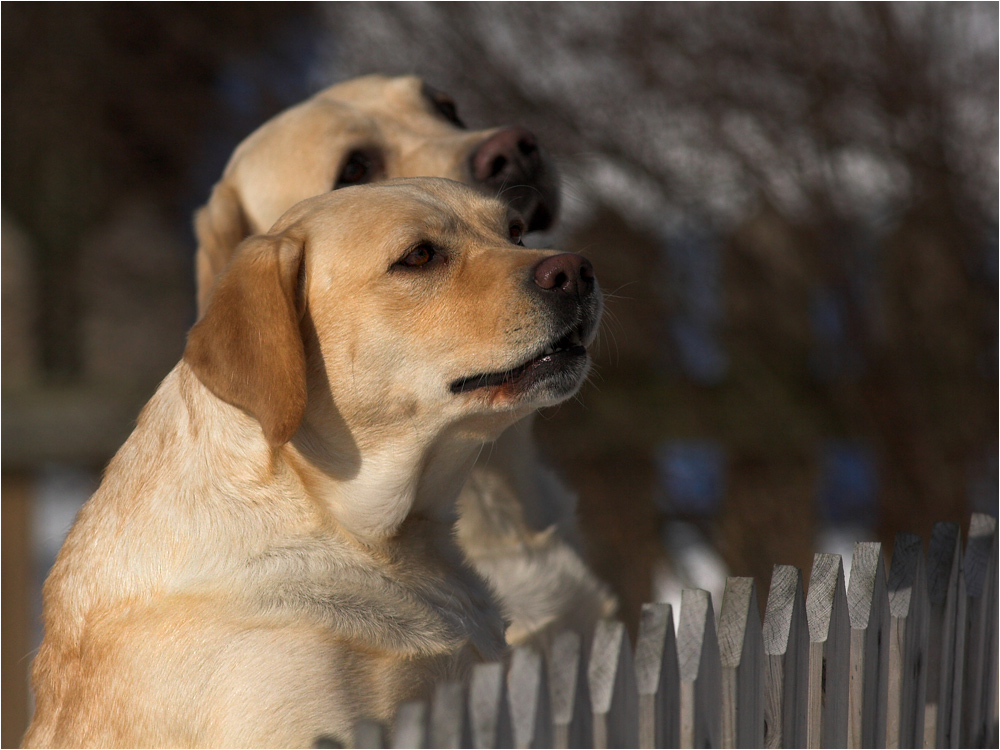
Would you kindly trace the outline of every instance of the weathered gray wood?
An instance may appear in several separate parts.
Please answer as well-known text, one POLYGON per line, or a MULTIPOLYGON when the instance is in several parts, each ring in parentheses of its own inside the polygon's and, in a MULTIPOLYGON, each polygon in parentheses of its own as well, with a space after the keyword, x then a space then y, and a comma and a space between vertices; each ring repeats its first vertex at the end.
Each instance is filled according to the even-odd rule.
POLYGON ((756 748, 764 745, 764 645, 756 587, 753 579, 744 577, 728 577, 719 618, 718 633, 721 667, 722 699, 721 734, 722 748, 756 748))
POLYGON ((342 744, 332 737, 325 735, 321 735, 314 740, 312 747, 315 750, 339 750, 344 747, 342 744))
POLYGON ((776 565, 773 571, 763 627, 764 650, 766 655, 764 666, 764 689, 765 747, 773 748, 788 747, 796 748, 805 747, 807 741, 809 636, 801 571, 793 566, 776 565))
POLYGON ((594 748, 633 748, 638 746, 637 722, 637 708, 638 698, 632 653, 628 636, 623 624, 617 621, 604 620, 598 623, 594 635, 588 669, 588 682, 591 698, 594 748))
POLYGON ((838 748, 847 746, 847 724, 851 631, 842 558, 837 554, 816 554, 811 572, 806 607, 810 638, 807 735, 807 746, 811 748, 838 748))
POLYGON ((908 533, 899 533, 896 537, 888 579, 890 619, 890 633, 886 743, 888 748, 917 748, 923 746, 924 710, 926 699, 929 604, 928 600, 922 538, 908 533))
POLYGON ((361 719, 355 724, 354 735, 354 742, 353 746, 356 748, 385 748, 385 730, 382 724, 376 721, 368 719, 361 719))
POLYGON ((856 748, 884 747, 886 736, 889 618, 885 570, 880 543, 855 543, 851 575, 847 594, 851 625, 851 656, 848 715, 848 747, 856 748))
POLYGON ((635 668, 638 692, 639 748, 654 748, 675 747, 679 746, 679 678, 676 639, 671 605, 663 603, 643 604, 641 614, 635 656, 635 668))
POLYGON ((549 650, 547 657, 552 727, 552 748, 576 748, 592 746, 591 707, 583 645, 580 636, 572 631, 565 631, 555 638, 549 650))
POLYGON ((394 724, 393 740, 392 747, 396 749, 414 748, 416 749, 427 748, 427 732, 428 710, 426 702, 422 701, 405 702, 398 707, 394 724))
POLYGON ((957 523, 937 523, 933 528, 928 551, 927 566, 928 594, 930 607, 928 644, 927 693, 925 711, 924 748, 959 748, 961 717, 962 674, 964 676, 964 647, 966 600, 962 555, 961 532, 957 523))
POLYGON ((953 658, 954 662, 954 672, 952 690, 952 700, 951 747, 960 748, 965 746, 965 727, 964 723, 966 652, 966 643, 968 628, 968 607, 969 601, 966 591, 963 560, 959 575, 959 585, 957 591, 958 605, 957 603, 955 649, 953 658))
POLYGON ((511 719, 514 737, 514 748, 546 748, 552 746, 552 726, 549 699, 549 691, 544 661, 537 651, 528 646, 520 646, 513 651, 508 678, 508 691, 511 719))
POLYGON ((971 747, 987 747, 993 745, 997 715, 997 519, 977 512, 971 519, 964 563, 968 600, 968 614, 964 697, 964 742, 971 747))
POLYGON ((471 746, 477 748, 505 748, 513 746, 513 737, 507 691, 506 677, 503 664, 498 662, 477 664, 473 669, 468 696, 468 717, 471 736, 471 746))
POLYGON ((719 747, 721 742, 721 667, 711 597, 708 592, 701 590, 683 590, 682 605, 677 640, 680 681, 680 747, 685 748, 719 747))
POLYGON ((465 748, 471 746, 471 734, 467 720, 465 690, 461 682, 450 681, 437 684, 433 695, 428 735, 431 748, 465 748))
MULTIPOLYGON (((634 662, 624 627, 615 621, 598 624, 589 664, 578 635, 566 632, 555 638, 545 660, 529 647, 514 650, 508 675, 500 663, 477 665, 466 692, 458 682, 437 685, 432 703, 414 702, 399 707, 392 747, 640 747, 789 746, 828 747, 992 746, 996 743, 997 699, 997 519, 974 515, 965 556, 955 524, 936 525, 926 561, 919 537, 898 535, 888 579, 879 544, 856 544, 851 585, 845 592, 842 560, 833 554, 815 556, 807 600, 803 598, 801 573, 787 565, 775 568, 763 627, 759 621, 755 586, 751 579, 729 578, 716 632, 710 596, 705 591, 685 591, 675 642, 672 609, 664 604, 644 606, 634 662), (964 566, 971 572, 966 596, 964 566), (804 718, 799 708, 807 696, 804 718), (761 727, 765 714, 771 726, 761 727)), ((384 727, 364 720, 354 728, 353 745, 360 747, 385 747, 384 727)))

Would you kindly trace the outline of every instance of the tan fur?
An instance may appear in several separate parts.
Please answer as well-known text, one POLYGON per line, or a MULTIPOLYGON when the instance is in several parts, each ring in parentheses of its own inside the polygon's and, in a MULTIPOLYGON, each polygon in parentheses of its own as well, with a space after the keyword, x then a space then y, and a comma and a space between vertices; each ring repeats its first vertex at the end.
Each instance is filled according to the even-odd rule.
POLYGON ((306 404, 306 360, 296 303, 303 253, 302 243, 286 238, 276 241, 268 237, 247 239, 229 272, 219 280, 210 309, 190 332, 184 358, 205 385, 218 397, 249 412, 260 422, 268 442, 275 447, 287 443, 298 429, 306 404))
MULTIPOLYGON (((298 204, 267 235, 243 242, 219 283, 181 361, 164 380, 69 534, 44 589, 45 637, 32 669, 37 709, 24 743, 29 746, 306 746, 323 733, 349 742, 351 724, 363 715, 389 722, 399 701, 421 696, 438 679, 463 677, 474 662, 503 654, 503 620, 485 583, 466 563, 453 538, 455 500, 483 443, 537 407, 561 401, 577 389, 587 366, 574 368, 570 385, 501 385, 455 394, 449 385, 472 374, 507 370, 531 358, 565 326, 531 283, 534 266, 551 252, 516 247, 506 240, 508 216, 502 205, 445 180, 414 180, 345 189, 298 204), (400 269, 395 263, 422 240, 445 249, 448 262, 426 269, 400 269), (304 379, 305 404, 286 396, 304 379)), ((579 308, 594 322, 601 312, 599 292, 579 308)))
MULTIPOLYGON (((206 206, 196 216, 199 311, 203 311, 216 275, 224 268, 235 246, 246 234, 263 232, 287 209, 298 201, 331 190, 351 149, 372 146, 384 157, 380 178, 437 176, 470 183, 468 164, 474 149, 497 130, 470 131, 459 129, 434 112, 422 92, 419 78, 368 76, 336 85, 265 123, 237 148, 206 206)), ((512 622, 507 638, 511 643, 544 642, 554 633, 570 627, 587 636, 598 618, 612 615, 616 607, 615 599, 582 560, 576 517, 576 498, 541 461, 531 433, 533 417, 528 417, 484 451, 460 500, 459 543, 477 569, 493 583, 512 622)))
POLYGON ((195 219, 195 231, 199 245, 196 255, 196 278, 199 315, 204 311, 214 282, 224 269, 236 247, 241 241, 252 234, 262 232, 267 227, 261 227, 253 232, 244 215, 239 195, 227 182, 221 182, 213 188, 208 204, 197 212, 195 219))

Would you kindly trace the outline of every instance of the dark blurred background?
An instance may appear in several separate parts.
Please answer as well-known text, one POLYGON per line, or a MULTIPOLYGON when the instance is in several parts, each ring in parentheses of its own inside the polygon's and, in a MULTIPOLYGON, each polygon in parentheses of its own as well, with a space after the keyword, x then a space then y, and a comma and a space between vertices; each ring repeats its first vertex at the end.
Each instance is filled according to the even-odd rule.
POLYGON ((900 529, 926 536, 935 520, 966 522, 971 509, 997 513, 998 4, 366 4, 4 4, 2 11, 2 176, 3 746, 18 744, 30 705, 24 679, 38 635, 38 588, 79 505, 96 486, 101 468, 127 435, 142 404, 179 357, 194 314, 192 211, 205 200, 234 146, 263 120, 326 85, 363 72, 416 73, 453 95, 470 127, 520 123, 535 132, 561 167, 567 200, 558 229, 544 241, 589 255, 610 298, 594 374, 578 399, 543 414, 537 426, 544 449, 579 496, 591 562, 620 595, 623 619, 634 628, 641 601, 673 597, 681 584, 718 589, 726 574, 755 576, 765 591, 775 562, 809 569, 815 550, 844 551, 863 537, 890 542, 900 529))

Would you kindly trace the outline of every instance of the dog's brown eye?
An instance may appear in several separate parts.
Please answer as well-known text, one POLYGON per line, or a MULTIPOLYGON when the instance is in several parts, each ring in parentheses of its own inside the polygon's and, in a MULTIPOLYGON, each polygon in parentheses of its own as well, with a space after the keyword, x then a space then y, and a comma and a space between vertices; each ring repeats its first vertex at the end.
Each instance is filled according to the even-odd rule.
POLYGON ((460 118, 457 113, 457 109, 454 101, 446 94, 424 83, 423 92, 442 116, 457 127, 465 129, 466 125, 460 118))
POLYGON ((359 184, 363 184, 371 181, 375 170, 375 165, 373 159, 363 152, 357 151, 350 154, 341 171, 334 186, 334 189, 359 184))
POLYGON ((435 248, 429 243, 420 243, 408 251, 395 265, 410 268, 415 268, 425 266, 437 260, 439 255, 435 248))
POLYGON ((510 224, 509 229, 509 239, 515 244, 519 246, 523 246, 523 241, 522 241, 525 229, 523 223, 516 221, 510 224))

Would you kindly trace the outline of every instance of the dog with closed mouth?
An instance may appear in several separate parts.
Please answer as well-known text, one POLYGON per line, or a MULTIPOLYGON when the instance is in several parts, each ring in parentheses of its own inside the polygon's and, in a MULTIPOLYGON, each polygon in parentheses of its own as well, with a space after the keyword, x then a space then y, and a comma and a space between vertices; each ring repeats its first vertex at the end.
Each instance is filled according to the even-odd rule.
POLYGON ((439 679, 463 677, 474 662, 503 655, 505 623, 485 582, 465 561, 453 538, 455 503, 481 447, 514 421, 575 394, 585 377, 603 302, 592 268, 580 255, 522 247, 523 221, 507 206, 446 179, 419 179, 356 187, 306 200, 289 210, 269 232, 243 241, 216 282, 201 319, 191 330, 183 358, 161 384, 64 542, 44 591, 45 636, 32 670, 37 709, 25 740, 28 746, 305 746, 322 734, 347 742, 354 722, 363 716, 388 722, 401 701, 421 696, 439 679))
MULTIPOLYGON (((238 146, 208 202, 195 217, 198 246, 196 261, 199 307, 203 312, 215 280, 226 266, 235 247, 247 235, 263 232, 286 210, 298 201, 343 187, 394 178, 432 176, 453 179, 500 198, 524 217, 526 231, 548 229, 559 208, 559 187, 555 169, 531 132, 517 126, 475 131, 466 130, 450 97, 412 76, 394 78, 372 75, 340 83, 265 123, 238 146)), ((532 433, 532 416, 514 424, 483 452, 459 499, 458 541, 470 562, 492 583, 510 622, 506 637, 510 643, 534 642, 543 646, 559 629, 575 629, 586 638, 598 619, 614 614, 616 601, 583 561, 574 495, 540 459, 532 433)))

